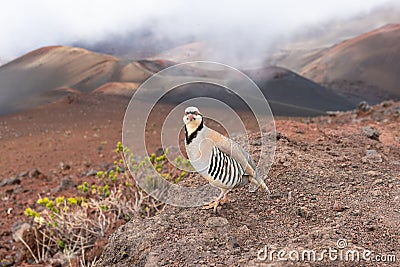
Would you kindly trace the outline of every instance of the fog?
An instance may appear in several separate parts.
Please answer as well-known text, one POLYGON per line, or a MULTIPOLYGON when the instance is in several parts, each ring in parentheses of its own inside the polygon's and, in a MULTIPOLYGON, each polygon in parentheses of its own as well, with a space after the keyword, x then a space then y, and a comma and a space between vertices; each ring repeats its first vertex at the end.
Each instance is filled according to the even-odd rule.
MULTIPOLYGON (((202 41, 219 51, 222 60, 227 56, 234 57, 239 61, 249 54, 262 56, 265 52, 309 28, 316 28, 330 21, 344 20, 356 16, 361 16, 380 6, 394 5, 396 1, 370 0, 334 0, 322 1, 318 0, 242 1, 187 1, 181 0, 157 1, 91 0, 83 1, 73 0, 65 1, 43 0, 17 0, 13 1, 2 1, 0 17, 0 62, 9 61, 39 47, 50 45, 69 45, 82 44, 95 47, 99 43, 111 44, 117 42, 130 41, 124 46, 129 48, 131 44, 144 35, 133 35, 136 39, 123 39, 139 30, 154 37, 152 41, 162 46, 161 41, 179 44, 189 40, 202 41)), ((146 41, 142 41, 142 46, 146 46, 146 41)), ((138 48, 133 43, 132 49, 138 48)))

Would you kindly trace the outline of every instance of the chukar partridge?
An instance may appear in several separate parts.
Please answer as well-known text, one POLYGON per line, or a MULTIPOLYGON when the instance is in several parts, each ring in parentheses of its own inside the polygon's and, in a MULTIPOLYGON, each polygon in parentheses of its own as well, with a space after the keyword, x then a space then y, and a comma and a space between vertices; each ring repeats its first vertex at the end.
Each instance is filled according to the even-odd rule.
POLYGON ((196 107, 188 107, 183 118, 185 125, 185 146, 188 157, 195 170, 201 174, 212 185, 221 189, 221 193, 216 200, 202 208, 207 209, 214 208, 214 213, 219 204, 223 204, 229 201, 227 194, 233 189, 251 183, 258 187, 260 187, 267 192, 270 191, 264 182, 257 174, 254 162, 248 153, 237 143, 212 129, 204 125, 203 116, 196 107))

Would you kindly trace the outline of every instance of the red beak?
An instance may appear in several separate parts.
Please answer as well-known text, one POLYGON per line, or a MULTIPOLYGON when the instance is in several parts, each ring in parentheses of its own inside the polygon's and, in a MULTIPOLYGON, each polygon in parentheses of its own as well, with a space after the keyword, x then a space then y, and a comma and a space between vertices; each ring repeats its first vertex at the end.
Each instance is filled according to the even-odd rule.
POLYGON ((194 119, 194 118, 193 114, 188 114, 187 117, 190 121, 194 119))

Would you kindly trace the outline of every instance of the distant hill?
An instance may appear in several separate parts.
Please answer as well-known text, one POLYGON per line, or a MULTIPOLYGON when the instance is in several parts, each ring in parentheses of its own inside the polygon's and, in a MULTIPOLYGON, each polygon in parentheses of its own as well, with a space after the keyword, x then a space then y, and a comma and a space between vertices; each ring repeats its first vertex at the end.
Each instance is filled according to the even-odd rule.
POLYGON ((306 27, 302 27, 285 41, 280 42, 275 51, 272 52, 266 62, 270 65, 278 65, 297 72, 301 71, 302 67, 315 59, 320 53, 333 46, 357 36, 381 27, 387 24, 399 23, 400 13, 400 2, 388 1, 387 2, 372 9, 354 16, 347 17, 345 16, 325 21, 314 26, 306 27))
POLYGON ((314 60, 302 67, 300 73, 305 76, 319 83, 330 85, 343 93, 358 99, 368 98, 373 102, 380 101, 385 98, 400 98, 400 30, 400 24, 391 24, 353 38, 331 47, 318 55, 314 60))
POLYGON ((0 114, 9 113, 52 101, 55 97, 72 92, 70 91, 56 90, 60 87, 69 87, 82 92, 88 92, 109 80, 117 63, 117 59, 111 56, 93 53, 83 49, 59 46, 53 46, 39 49, 29 53, 0 67, 0 88, 1 92, 0 101, 0 114))
POLYGON ((115 80, 121 80, 131 72, 136 70, 136 76, 142 81, 150 75, 147 70, 139 71, 140 67, 132 67, 128 70, 122 69, 120 59, 109 55, 95 53, 84 49, 71 47, 59 46, 52 46, 50 47, 44 47, 29 53, 0 67, 0 114, 4 114, 11 113, 31 107, 50 102, 58 98, 68 94, 80 92, 85 93, 90 92, 110 81, 115 80), (72 88, 76 91, 66 90, 61 88, 72 88))
POLYGON ((313 116, 323 114, 327 111, 344 110, 354 109, 354 105, 345 98, 337 94, 331 90, 320 85, 291 71, 280 67, 266 67, 261 69, 244 71, 261 89, 268 100, 274 114, 285 116, 313 116))
MULTIPOLYGON (((38 49, 0 67, 0 115, 9 114, 51 102, 71 94, 94 93, 121 95, 127 97, 131 96, 141 83, 155 73, 177 63, 160 59, 131 61, 104 54, 95 53, 81 48, 58 46, 52 46, 38 49)), ((329 110, 346 110, 354 107, 346 99, 319 85, 286 69, 273 67, 245 71, 259 86, 269 101, 275 115, 290 116, 311 116, 323 114, 329 110)), ((207 85, 189 85, 178 88, 164 98, 163 101, 179 103, 193 96, 207 96, 217 98, 230 103, 239 108, 241 101, 233 98, 231 93, 217 86, 207 85)), ((192 75, 200 71, 194 68, 189 68, 176 75, 192 75)), ((209 75, 218 79, 222 73, 210 71, 209 75)))
MULTIPOLYGON (((327 111, 348 110, 356 107, 345 98, 324 87, 319 85, 314 82, 286 69, 277 67, 267 67, 265 68, 243 71, 257 84, 268 101, 274 115, 283 116, 315 116, 325 114, 327 111)), ((162 102, 175 104, 179 104, 192 98, 197 97, 208 97, 219 100, 237 109, 244 110, 248 110, 247 105, 237 95, 222 87, 213 84, 201 83, 191 83, 180 86, 169 92, 161 99, 162 102)), ((223 79, 227 76, 223 71, 209 73, 202 71, 201 73, 216 80, 223 79)), ((179 75, 189 75, 199 71, 194 68, 184 68, 179 75)), ((233 78, 231 82, 233 84, 236 82, 233 78)))

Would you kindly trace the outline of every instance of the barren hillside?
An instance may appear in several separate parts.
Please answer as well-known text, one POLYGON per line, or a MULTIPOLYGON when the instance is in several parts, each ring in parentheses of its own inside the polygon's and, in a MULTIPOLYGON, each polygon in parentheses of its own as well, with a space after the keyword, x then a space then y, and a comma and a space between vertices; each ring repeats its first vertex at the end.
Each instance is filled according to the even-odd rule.
POLYGON ((155 72, 136 62, 124 61, 120 59, 109 55, 96 53, 80 48, 60 46, 53 46, 51 47, 44 47, 27 54, 0 67, 0 114, 8 114, 38 106, 55 101, 68 95, 80 93, 90 93, 97 89, 103 93, 109 89, 111 90, 106 93, 118 95, 121 91, 123 95, 132 95, 134 90, 138 87, 137 83, 141 83, 155 72), (125 88, 125 90, 119 90, 115 89, 116 84, 111 84, 105 85, 111 82, 117 82, 119 88, 125 88))
POLYGON ((314 61, 310 62, 301 69, 300 73, 314 81, 334 87, 339 90, 344 94, 351 96, 353 95, 358 96, 357 100, 363 97, 369 100, 374 100, 386 98, 400 97, 399 78, 398 71, 400 68, 400 48, 398 44, 400 41, 400 24, 391 24, 348 40, 334 46, 319 54, 314 61))
MULTIPOLYGON (((0 114, 9 114, 50 103, 60 99, 78 94, 102 93, 112 95, 132 96, 141 83, 154 74, 168 67, 175 66, 176 62, 160 59, 130 61, 103 54, 99 54, 79 48, 56 46, 41 48, 0 67, 0 114)), ((354 104, 334 92, 284 68, 271 67, 248 70, 244 70, 258 85, 270 103, 275 115, 282 116, 312 116, 325 114, 326 111, 337 110, 346 110, 354 108, 354 104)), ((223 93, 215 86, 204 86, 200 89, 196 86, 182 86, 173 93, 173 97, 164 99, 169 103, 179 103, 194 96, 218 97, 225 102, 229 102, 232 97, 229 93, 223 93)), ((209 71, 207 75, 219 79, 225 79, 224 73, 209 71)), ((178 75, 194 75, 199 72, 194 68, 190 68, 178 75)))
MULTIPOLYGON (((184 208, 168 207, 160 214, 152 218, 135 219, 120 227, 110 238, 101 257, 100 266, 308 266, 376 266, 376 261, 384 258, 389 266, 400 258, 399 228, 400 218, 400 140, 397 133, 400 111, 400 106, 386 103, 385 107, 376 106, 370 114, 341 113, 334 117, 321 117, 306 123, 290 121, 278 121, 277 151, 275 161, 266 181, 272 191, 269 196, 263 192, 249 193, 245 187, 230 194, 233 201, 219 208, 217 214, 198 208, 184 208), (357 251, 362 255, 367 249, 372 255, 364 260, 361 255, 359 261, 352 258, 339 257, 339 252, 346 256, 349 251, 357 251), (377 141, 365 135, 365 127, 376 127, 382 136, 377 141), (289 259, 290 250, 299 253, 297 258, 291 254, 293 260, 279 261, 273 251, 284 250, 286 254, 280 257, 289 259), (302 258, 303 251, 315 251, 315 258, 302 258), (331 259, 322 251, 330 249, 336 250, 331 259)), ((259 146, 258 135, 254 134, 251 139, 253 146, 253 157, 257 157, 259 146)), ((203 179, 196 175, 191 179, 203 179)))
MULTIPOLYGON (((271 197, 259 192, 250 195, 245 188, 234 191, 231 195, 233 201, 222 207, 217 214, 197 208, 184 209, 168 207, 156 217, 144 219, 135 219, 119 229, 109 240, 99 240, 87 256, 89 260, 99 256, 107 243, 100 261, 103 266, 147 265, 152 266, 157 263, 168 265, 255 265, 262 262, 257 261, 257 252, 264 247, 296 249, 311 248, 318 250, 333 246, 340 237, 347 240, 349 248, 368 249, 378 254, 396 254, 400 249, 398 237, 400 184, 400 142, 399 129, 400 103, 387 102, 366 112, 358 111, 342 112, 333 116, 296 120, 277 120, 278 139, 275 161, 266 181, 272 190, 271 197)), ((121 137, 121 126, 127 98, 100 94, 89 95, 81 94, 26 112, 2 117, 0 132, 0 142, 2 153, 0 159, 0 196, 2 200, 0 223, 0 258, 11 264, 30 266, 30 255, 19 241, 13 240, 13 234, 23 222, 29 222, 24 214, 26 207, 37 209, 39 205, 34 201, 40 196, 74 195, 82 181, 93 181, 96 171, 107 170, 115 159, 114 145, 121 137)), ((149 146, 155 150, 160 146, 156 142, 158 134, 150 128, 148 132, 151 136, 149 146)), ((253 133, 252 155, 257 158, 258 148, 257 133, 253 133)), ((162 125, 161 117, 156 116, 154 121, 154 125, 162 125)), ((160 111, 170 108, 161 104, 160 111)), ((194 175, 189 179, 199 179, 194 175)), ((331 266, 338 266, 335 261, 331 266)))

